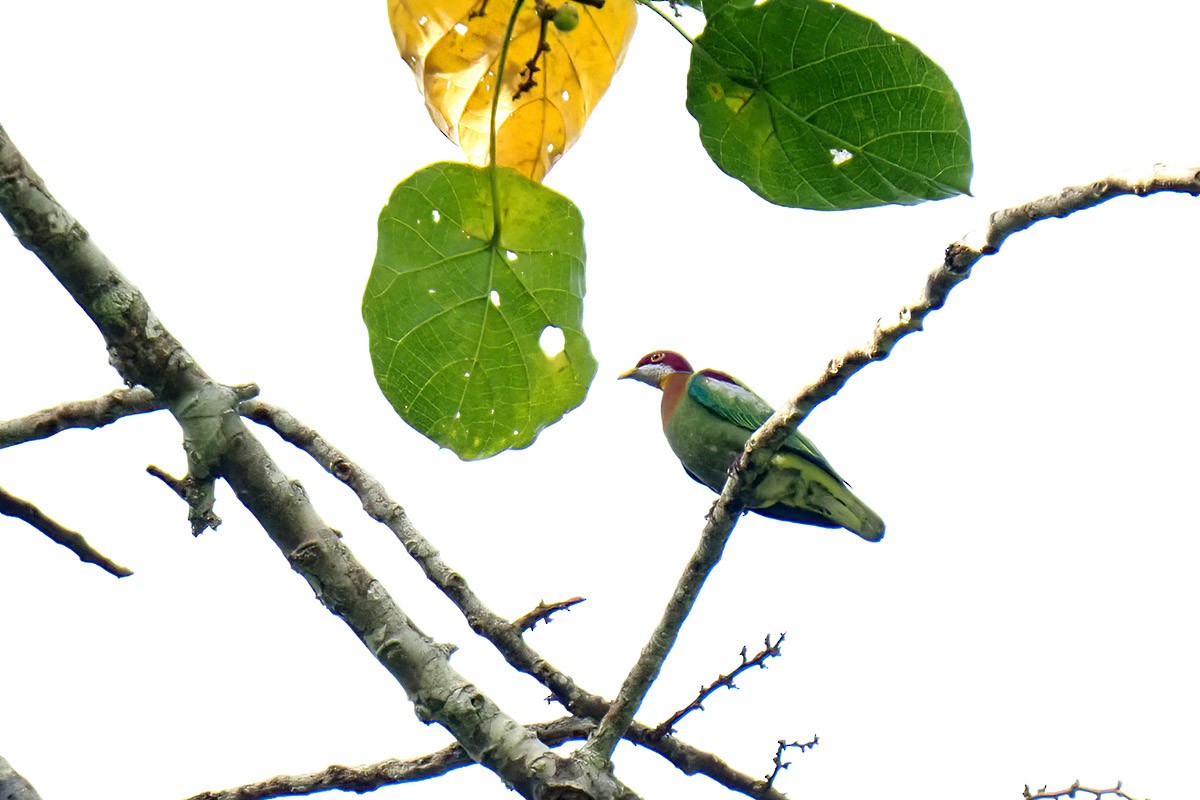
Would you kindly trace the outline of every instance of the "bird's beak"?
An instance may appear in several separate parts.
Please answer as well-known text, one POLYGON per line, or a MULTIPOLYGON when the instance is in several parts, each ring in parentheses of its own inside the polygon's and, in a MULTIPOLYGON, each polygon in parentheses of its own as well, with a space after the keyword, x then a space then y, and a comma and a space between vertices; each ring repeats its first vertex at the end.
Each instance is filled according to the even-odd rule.
POLYGON ((623 379, 634 378, 637 372, 637 367, 625 371, 618 376, 618 380, 623 379))

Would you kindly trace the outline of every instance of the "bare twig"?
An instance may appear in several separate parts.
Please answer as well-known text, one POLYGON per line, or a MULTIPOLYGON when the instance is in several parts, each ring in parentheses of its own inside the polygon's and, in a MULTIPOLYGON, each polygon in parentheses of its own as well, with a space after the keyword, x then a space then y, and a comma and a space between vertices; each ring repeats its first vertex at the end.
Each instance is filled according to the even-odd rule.
POLYGON ((923 328, 924 318, 944 305, 952 289, 969 276, 972 266, 984 256, 996 254, 1007 237, 1044 219, 1060 218, 1122 195, 1147 196, 1161 191, 1200 195, 1200 167, 1174 168, 1156 164, 1148 174, 1106 177, 1087 185, 1070 187, 1025 204, 992 213, 976 245, 962 239, 947 246, 942 263, 928 276, 921 297, 901 310, 896 321, 887 325, 878 322, 869 343, 832 360, 820 377, 780 408, 752 435, 710 511, 697 548, 683 572, 660 621, 625 680, 618 695, 597 730, 576 756, 593 764, 607 762, 659 672, 708 575, 715 566, 744 507, 744 499, 782 443, 816 406, 836 394, 854 374, 870 363, 885 359, 900 339, 923 328))
POLYGON ((64 526, 47 516, 33 504, 17 497, 0 488, 0 514, 22 520, 49 538, 77 555, 81 561, 94 564, 118 578, 131 575, 133 571, 114 562, 91 546, 81 534, 64 526))
POLYGON ((538 85, 534 74, 542 70, 537 66, 538 59, 551 50, 547 40, 548 27, 555 14, 556 8, 543 0, 536 0, 536 11, 540 25, 538 41, 532 55, 525 63, 519 75, 522 79, 512 98, 515 102, 538 85))
MULTIPOLYGON (((410 759, 390 759, 367 765, 353 767, 333 765, 317 773, 279 776, 255 783, 220 791, 203 792, 187 800, 262 800, 266 798, 299 796, 330 790, 365 793, 387 786, 433 778, 475 763, 460 745, 455 744, 426 755, 410 759)), ((526 726, 545 744, 550 747, 584 738, 594 726, 592 722, 572 717, 566 717, 554 721, 526 726)))
POLYGON ((768 635, 764 638, 764 648, 751 658, 747 658, 747 647, 741 649, 741 664, 727 674, 721 674, 710 684, 700 689, 696 697, 686 706, 680 709, 653 729, 653 734, 659 738, 675 731, 675 726, 686 716, 693 711, 703 710, 703 702, 720 688, 736 688, 734 680, 744 672, 754 667, 765 668, 766 659, 780 655, 780 646, 786 637, 781 632, 774 644, 768 635))
POLYGON ((548 604, 542 601, 531 611, 514 620, 511 624, 522 632, 532 630, 540 621, 548 624, 553 614, 559 611, 568 610, 575 605, 584 602, 585 598, 577 596, 569 599, 548 604))
POLYGON ((215 513, 214 506, 215 497, 212 480, 197 482, 189 475, 182 478, 176 478, 155 465, 147 465, 146 472, 161 481, 188 505, 189 513, 188 515, 193 535, 198 536, 209 528, 216 530, 223 520, 215 513))
POLYGON ((1076 798, 1079 792, 1084 792, 1092 795, 1095 800, 1099 800, 1106 795, 1112 795, 1123 800, 1137 800, 1135 798, 1123 791, 1123 783, 1118 781, 1115 787, 1106 789, 1095 789, 1083 786, 1076 780, 1070 787, 1057 791, 1048 791, 1044 785, 1041 790, 1033 792, 1027 784, 1022 794, 1026 800, 1057 800, 1061 798, 1076 798))
POLYGON ((777 750, 772 760, 773 768, 771 774, 765 778, 765 788, 771 788, 780 772, 790 767, 792 762, 785 762, 782 757, 787 749, 796 748, 801 752, 814 748, 819 742, 819 737, 815 735, 810 741, 802 743, 798 742, 788 742, 784 740, 778 740, 777 750))

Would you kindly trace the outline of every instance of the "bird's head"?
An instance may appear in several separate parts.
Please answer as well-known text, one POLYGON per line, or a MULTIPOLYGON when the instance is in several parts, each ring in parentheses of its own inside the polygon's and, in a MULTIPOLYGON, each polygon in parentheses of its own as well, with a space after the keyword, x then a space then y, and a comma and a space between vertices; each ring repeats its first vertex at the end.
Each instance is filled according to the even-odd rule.
POLYGON ((676 352, 667 350, 659 350, 648 354, 638 361, 635 367, 621 374, 618 379, 631 378, 660 389, 663 382, 667 376, 677 373, 692 373, 693 369, 689 362, 683 356, 676 352))

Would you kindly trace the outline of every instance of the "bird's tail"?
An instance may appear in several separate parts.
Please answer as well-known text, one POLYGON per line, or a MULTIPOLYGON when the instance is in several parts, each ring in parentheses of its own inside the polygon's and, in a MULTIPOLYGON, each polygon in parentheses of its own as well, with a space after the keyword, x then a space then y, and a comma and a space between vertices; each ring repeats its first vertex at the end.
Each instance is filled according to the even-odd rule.
POLYGON ((752 510, 764 516, 827 527, 844 527, 867 541, 877 542, 884 537, 885 525, 881 517, 858 498, 839 478, 816 466, 789 453, 776 455, 775 463, 784 468, 774 475, 768 474, 759 485, 755 494, 767 503, 752 510))
POLYGON ((843 527, 853 532, 868 541, 876 542, 883 538, 885 531, 885 525, 881 517, 864 503, 847 487, 843 484, 838 491, 830 494, 830 502, 824 506, 830 517, 843 527))

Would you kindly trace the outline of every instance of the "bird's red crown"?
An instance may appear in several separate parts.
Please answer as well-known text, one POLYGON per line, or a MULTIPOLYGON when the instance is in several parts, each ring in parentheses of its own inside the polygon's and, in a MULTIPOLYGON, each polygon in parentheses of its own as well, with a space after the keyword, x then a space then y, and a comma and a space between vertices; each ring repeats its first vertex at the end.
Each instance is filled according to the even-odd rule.
POLYGON ((678 372, 693 372, 693 368, 687 360, 679 353, 667 350, 659 350, 650 353, 639 360, 635 369, 650 365, 660 364, 678 372))

